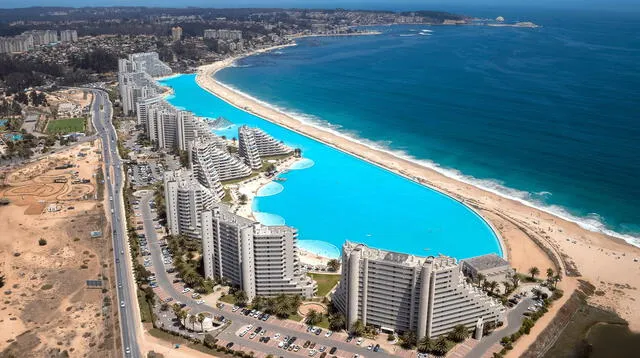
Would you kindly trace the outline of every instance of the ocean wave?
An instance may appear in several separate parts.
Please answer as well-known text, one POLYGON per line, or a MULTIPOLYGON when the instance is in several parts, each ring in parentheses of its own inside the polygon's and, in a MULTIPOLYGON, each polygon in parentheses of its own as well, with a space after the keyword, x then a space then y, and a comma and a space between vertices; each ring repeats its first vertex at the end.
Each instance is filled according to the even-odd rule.
POLYGON ((241 65, 236 62, 238 61, 234 61, 227 67, 242 68, 246 68, 251 67, 251 65, 245 64, 246 65, 241 65))
POLYGON ((416 34, 401 34, 398 36, 403 37, 410 37, 418 35, 416 34))
MULTIPOLYGON (((595 213, 584 216, 578 216, 571 213, 565 208, 559 205, 547 204, 535 198, 535 194, 529 192, 508 187, 496 179, 480 179, 463 173, 456 169, 443 167, 432 160, 417 158, 404 151, 392 148, 390 141, 375 141, 360 137, 357 132, 345 130, 342 126, 337 125, 313 115, 303 113, 266 102, 256 98, 232 86, 218 80, 216 81, 222 85, 262 105, 291 117, 303 123, 328 132, 340 137, 365 146, 397 157, 435 171, 447 177, 476 187, 508 199, 516 201, 525 205, 545 212, 574 223, 587 230, 604 234, 621 239, 635 246, 640 247, 640 237, 617 232, 608 228, 601 217, 595 213)), ((549 196, 548 192, 539 192, 549 196)))

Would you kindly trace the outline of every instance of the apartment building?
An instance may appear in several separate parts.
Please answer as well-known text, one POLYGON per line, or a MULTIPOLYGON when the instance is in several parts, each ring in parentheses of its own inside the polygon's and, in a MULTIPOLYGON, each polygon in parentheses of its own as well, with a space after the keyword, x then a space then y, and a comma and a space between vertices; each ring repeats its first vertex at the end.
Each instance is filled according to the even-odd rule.
POLYGON ((128 55, 128 59, 136 64, 136 70, 141 71, 146 73, 152 77, 159 77, 173 74, 171 68, 159 59, 158 53, 154 52, 146 52, 144 53, 136 53, 128 55))
POLYGON ((164 173, 164 192, 166 209, 167 223, 168 228, 171 235, 184 235, 193 238, 200 239, 201 230, 200 225, 200 213, 205 210, 213 208, 214 203, 219 199, 213 196, 211 190, 200 184, 191 171, 183 170, 169 171, 164 173))
POLYGON ((238 130, 239 133, 238 136, 239 154, 241 158, 243 158, 245 164, 254 170, 260 169, 262 165, 262 159, 261 161, 259 150, 254 136, 254 132, 249 127, 245 126, 241 126, 238 130))
POLYGON ((444 256, 432 257, 421 257, 371 248, 361 244, 346 242, 342 249, 342 277, 333 297, 334 305, 345 314, 349 326, 358 320, 388 331, 415 331, 418 337, 436 337, 448 333, 459 323, 473 329, 479 323, 496 322, 504 319, 505 308, 501 303, 491 298, 474 286, 466 283, 460 264, 453 258, 444 256))
POLYGON ((192 169, 195 173, 202 173, 203 176, 209 175, 210 168, 215 169, 221 181, 231 180, 250 176, 252 172, 250 167, 244 164, 240 158, 226 151, 226 148, 220 146, 220 143, 205 136, 198 135, 195 140, 191 142, 189 151, 190 161, 192 169))
POLYGON ((26 52, 34 49, 34 39, 32 35, 24 34, 11 37, 0 37, 0 53, 17 53, 26 52))
POLYGON ((231 213, 221 205, 211 210, 202 212, 201 216, 203 253, 205 276, 223 279, 233 286, 238 287, 246 292, 248 299, 252 300, 255 296, 273 296, 281 294, 298 295, 305 297, 313 297, 317 291, 317 284, 304 273, 300 269, 296 230, 286 226, 264 226, 258 223, 231 213))
POLYGON ((78 40, 77 30, 63 30, 61 31, 60 32, 60 41, 63 42, 77 42, 78 40))
POLYGON ((210 39, 232 40, 233 41, 238 40, 242 40, 242 31, 237 30, 217 29, 205 29, 203 36, 206 39, 212 38, 210 39))
POLYGON ((183 31, 181 27, 179 26, 175 26, 177 27, 172 27, 171 30, 172 40, 175 41, 179 41, 182 37, 183 31))
POLYGON ((239 145, 239 154, 243 159, 246 165, 255 170, 261 168, 262 164, 262 158, 272 156, 287 154, 293 152, 292 148, 289 147, 280 142, 259 128, 254 128, 246 126, 241 126, 238 131, 239 145))

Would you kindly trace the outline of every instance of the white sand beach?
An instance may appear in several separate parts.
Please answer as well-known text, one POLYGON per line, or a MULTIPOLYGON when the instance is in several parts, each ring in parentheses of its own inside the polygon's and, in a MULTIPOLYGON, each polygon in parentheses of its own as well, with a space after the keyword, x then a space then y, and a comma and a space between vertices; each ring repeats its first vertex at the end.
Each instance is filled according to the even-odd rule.
MULTIPOLYGON (((358 142, 346 136, 337 134, 298 120, 249 98, 216 81, 213 76, 217 71, 232 64, 238 58, 232 58, 200 67, 195 81, 203 88, 231 104, 250 113, 392 171, 446 194, 473 208, 492 225, 502 238, 509 260, 518 271, 525 272, 532 266, 537 266, 543 273, 550 267, 572 277, 565 277, 558 287, 564 288, 566 297, 575 289, 577 277, 589 281, 606 294, 592 297, 593 303, 614 309, 617 313, 630 322, 630 328, 640 332, 640 302, 637 289, 640 285, 640 263, 633 260, 640 257, 640 249, 616 238, 587 230, 574 223, 529 206, 448 177, 434 170, 358 142)), ((263 52, 292 45, 284 45, 256 51, 263 52)), ((536 326, 534 331, 540 331, 544 326, 544 320, 536 326)), ((520 349, 528 340, 521 340, 515 348, 520 349)))

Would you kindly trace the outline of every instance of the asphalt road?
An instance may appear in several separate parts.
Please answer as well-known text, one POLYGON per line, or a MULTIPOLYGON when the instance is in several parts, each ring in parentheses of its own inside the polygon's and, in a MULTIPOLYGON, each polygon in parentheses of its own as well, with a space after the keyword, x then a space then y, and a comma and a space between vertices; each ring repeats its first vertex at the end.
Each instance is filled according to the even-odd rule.
POLYGON ((113 231, 113 246, 115 274, 117 286, 118 301, 112 304, 119 309, 121 337, 123 346, 122 350, 124 357, 141 357, 136 332, 139 326, 137 320, 137 312, 138 308, 133 272, 129 264, 129 250, 125 238, 126 226, 122 193, 124 182, 121 159, 117 150, 117 141, 116 132, 112 122, 112 105, 106 92, 94 89, 89 89, 95 96, 91 107, 94 127, 102 141, 104 162, 106 171, 105 176, 105 195, 109 196, 111 219, 113 231))
POLYGON ((505 327, 499 330, 495 331, 490 335, 482 338, 482 340, 465 356, 468 358, 482 358, 488 350, 495 344, 499 342, 503 337, 511 335, 519 330, 525 317, 524 314, 534 302, 530 297, 527 297, 518 303, 518 305, 507 311, 505 327))

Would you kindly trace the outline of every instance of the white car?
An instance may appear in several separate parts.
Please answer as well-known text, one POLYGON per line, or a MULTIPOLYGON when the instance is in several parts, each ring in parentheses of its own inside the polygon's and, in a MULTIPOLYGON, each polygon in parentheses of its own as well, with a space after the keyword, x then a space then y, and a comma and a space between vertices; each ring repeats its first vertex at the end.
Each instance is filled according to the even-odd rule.
POLYGON ((280 333, 275 333, 274 337, 273 335, 274 339, 277 339, 281 336, 280 333))
POLYGON ((327 331, 325 334, 325 337, 330 337, 333 333, 333 331, 329 331, 331 330, 327 331))
POLYGON ((363 338, 359 337, 361 338, 358 338, 356 343, 357 345, 361 345, 363 341, 363 338))
POLYGON ((123 301, 122 300, 120 305, 121 307, 125 307, 125 302, 123 301))
POLYGON ((131 352, 130 348, 128 347, 126 347, 125 352, 126 354, 130 354, 131 352))
POLYGON ((182 291, 183 295, 185 293, 187 293, 191 291, 191 289, 187 287, 188 288, 184 288, 182 291))

